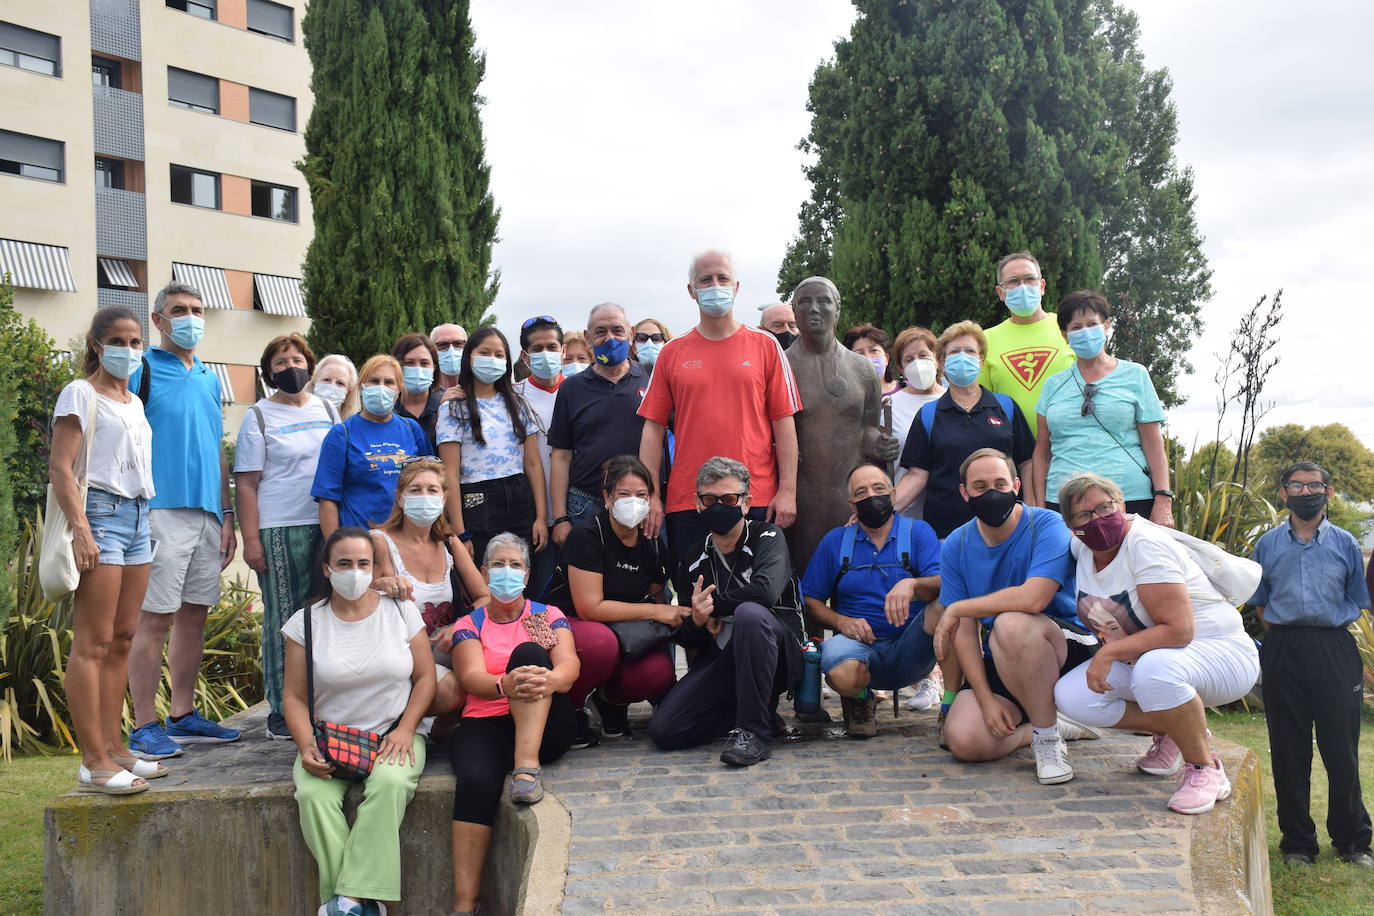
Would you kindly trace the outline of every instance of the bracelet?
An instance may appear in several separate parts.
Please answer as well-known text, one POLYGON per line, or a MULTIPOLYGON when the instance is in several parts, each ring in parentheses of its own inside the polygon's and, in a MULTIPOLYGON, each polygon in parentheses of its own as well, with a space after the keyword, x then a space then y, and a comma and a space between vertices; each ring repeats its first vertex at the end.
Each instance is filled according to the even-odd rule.
POLYGON ((505 696, 503 686, 503 681, 504 675, 497 676, 496 686, 498 698, 502 698, 505 696))
POLYGON ((456 535, 460 542, 467 543, 471 542, 473 539, 471 532, 464 531, 456 535))
POLYGON ((566 515, 560 517, 553 520, 550 527, 553 527, 565 522, 571 524, 572 520, 570 516, 566 515))

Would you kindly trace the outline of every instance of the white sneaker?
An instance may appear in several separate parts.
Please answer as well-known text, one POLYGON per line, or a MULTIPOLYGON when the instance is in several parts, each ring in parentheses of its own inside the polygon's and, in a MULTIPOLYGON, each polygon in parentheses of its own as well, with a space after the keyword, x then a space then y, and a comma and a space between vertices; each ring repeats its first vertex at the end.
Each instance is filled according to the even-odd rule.
POLYGON ((907 700, 906 705, 907 710, 927 710, 937 707, 941 700, 941 691, 932 679, 926 678, 918 683, 915 694, 907 700))
POLYGON ((1073 778, 1073 771, 1068 761, 1067 748, 1062 738, 1042 740, 1033 736, 1032 747, 1035 757, 1038 781, 1043 785, 1057 784, 1069 781, 1073 778))
POLYGON ((1060 713, 1057 717, 1057 725, 1060 736, 1064 741, 1081 740, 1092 740, 1101 738, 1101 733, 1060 713))

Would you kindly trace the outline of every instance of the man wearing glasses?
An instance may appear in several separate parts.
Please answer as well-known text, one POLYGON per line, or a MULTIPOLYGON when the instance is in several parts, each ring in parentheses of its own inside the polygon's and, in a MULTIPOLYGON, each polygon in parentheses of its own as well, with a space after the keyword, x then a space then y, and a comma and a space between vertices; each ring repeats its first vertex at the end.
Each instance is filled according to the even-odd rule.
POLYGON ((780 695, 800 682, 802 626, 800 602, 783 534, 778 525, 745 517, 751 505, 749 469, 736 460, 715 455, 702 463, 694 479, 694 504, 707 534, 693 545, 676 570, 675 587, 681 604, 690 596, 691 613, 678 631, 678 642, 694 653, 689 673, 667 693, 650 722, 650 736, 657 746, 666 750, 697 746, 718 737, 727 738, 720 760, 731 766, 749 766, 770 757, 769 741, 783 726, 775 711, 780 695))
POLYGON ((441 376, 441 387, 446 393, 451 390, 457 388, 462 356, 468 335, 462 325, 448 323, 437 326, 430 332, 430 338, 438 352, 439 368, 441 376))
POLYGON ((1329 784, 1327 828, 1339 859, 1357 867, 1374 868, 1371 852, 1371 820, 1362 798, 1357 759, 1363 694, 1363 673, 1360 655, 1348 627, 1370 604, 1359 544, 1350 533, 1331 524, 1326 514, 1327 501, 1334 495, 1329 472, 1313 462, 1302 461, 1285 470, 1280 481, 1280 496, 1291 513, 1287 521, 1259 538, 1252 556, 1264 569, 1259 587, 1249 602, 1267 629, 1260 653, 1263 698, 1272 754, 1272 766, 1284 863, 1301 866, 1312 865, 1319 851, 1316 829, 1309 812, 1313 727, 1329 784))
POLYGON ((1005 321, 985 331, 988 349, 979 380, 984 387, 994 392, 1008 395, 1015 399, 1026 417, 1034 417, 1042 385, 1050 376, 1072 366, 1075 361, 1058 326, 1055 315, 1044 310, 1042 300, 1046 285, 1037 260, 1031 253, 1023 251, 1007 255, 998 262, 996 292, 1011 314, 1005 321))

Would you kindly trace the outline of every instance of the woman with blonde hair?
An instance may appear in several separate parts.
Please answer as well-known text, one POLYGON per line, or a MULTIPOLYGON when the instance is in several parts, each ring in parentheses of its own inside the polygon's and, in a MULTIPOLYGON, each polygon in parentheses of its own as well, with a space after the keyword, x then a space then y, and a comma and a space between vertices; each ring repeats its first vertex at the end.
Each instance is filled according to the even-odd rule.
POLYGON ((635 324, 631 340, 630 357, 640 363, 647 369, 651 371, 664 344, 673 339, 673 335, 663 322, 655 318, 646 318, 635 324))
POLYGON ((334 406, 341 418, 352 417, 360 408, 358 389, 358 372, 352 360, 342 354, 328 354, 316 363, 312 377, 304 391, 313 394, 334 406))
POLYGON ((579 373, 591 366, 593 358, 592 349, 582 332, 569 332, 564 335, 563 372, 565 378, 579 373))

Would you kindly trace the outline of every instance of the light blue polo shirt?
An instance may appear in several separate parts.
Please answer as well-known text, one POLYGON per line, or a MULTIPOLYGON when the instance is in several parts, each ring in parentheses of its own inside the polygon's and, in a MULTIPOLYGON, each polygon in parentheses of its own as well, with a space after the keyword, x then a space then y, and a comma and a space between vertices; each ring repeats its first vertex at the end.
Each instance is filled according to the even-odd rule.
MULTIPOLYGON (((200 508, 222 520, 221 492, 222 482, 221 462, 223 430, 221 391, 218 376, 195 355, 189 370, 178 356, 153 345, 145 353, 151 373, 145 415, 152 429, 152 469, 156 494, 150 501, 150 508, 200 508)), ((143 370, 141 366, 129 380, 129 390, 138 392, 143 370)))

